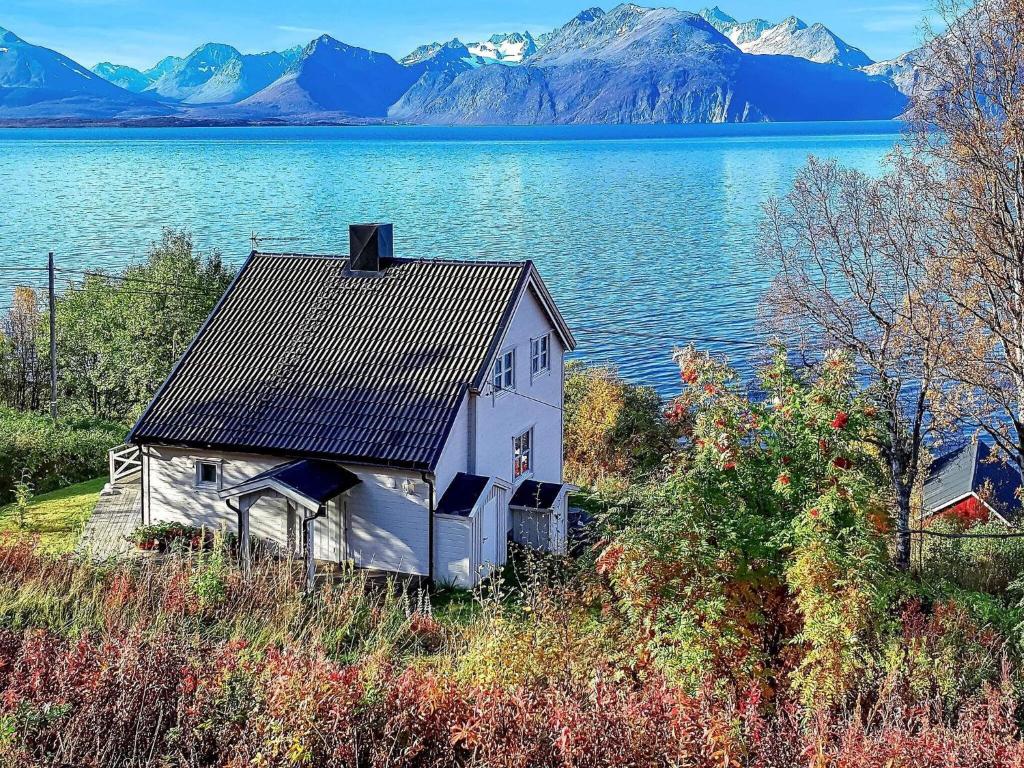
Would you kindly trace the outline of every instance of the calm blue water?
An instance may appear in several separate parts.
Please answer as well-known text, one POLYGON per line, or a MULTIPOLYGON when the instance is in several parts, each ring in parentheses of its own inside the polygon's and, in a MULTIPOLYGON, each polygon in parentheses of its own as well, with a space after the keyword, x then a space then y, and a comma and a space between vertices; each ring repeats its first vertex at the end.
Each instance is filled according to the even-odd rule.
MULTIPOLYGON (((263 242, 263 249, 345 253, 350 221, 394 221, 397 255, 459 258, 534 259, 580 342, 581 357, 616 364, 623 374, 672 394, 678 381, 670 359, 672 347, 698 337, 726 340, 708 344, 745 368, 751 361, 752 349, 735 343, 760 339, 758 303, 772 276, 755 262, 761 206, 770 195, 784 192, 809 155, 835 157, 848 166, 874 172, 899 138, 897 123, 474 128, 395 127, 186 129, 0 129, 0 260, 3 266, 44 266, 47 251, 54 250, 59 267, 116 269, 139 259, 164 225, 191 229, 201 248, 220 248, 229 263, 239 264, 248 252, 252 233, 281 240, 263 242)), ((2 309, 15 282, 42 284, 44 273, 1 271, 2 309)))

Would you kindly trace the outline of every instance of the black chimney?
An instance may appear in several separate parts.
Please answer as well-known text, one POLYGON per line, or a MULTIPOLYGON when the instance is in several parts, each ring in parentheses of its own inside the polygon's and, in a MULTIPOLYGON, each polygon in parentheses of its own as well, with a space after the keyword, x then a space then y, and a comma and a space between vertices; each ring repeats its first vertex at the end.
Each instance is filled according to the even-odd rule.
POLYGON ((368 223, 349 225, 350 255, 350 261, 349 268, 354 271, 376 272, 381 268, 380 259, 393 257, 393 225, 389 223, 368 223))

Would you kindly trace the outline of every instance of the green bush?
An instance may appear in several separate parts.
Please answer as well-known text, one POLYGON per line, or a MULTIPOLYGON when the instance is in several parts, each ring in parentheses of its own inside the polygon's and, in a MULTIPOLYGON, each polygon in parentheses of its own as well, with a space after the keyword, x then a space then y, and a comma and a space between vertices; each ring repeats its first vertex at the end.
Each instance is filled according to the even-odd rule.
MULTIPOLYGON (((926 536, 921 548, 921 567, 923 579, 927 582, 948 584, 965 590, 996 594, 1004 594, 1010 584, 1024 573, 1024 538, 945 538, 926 536)), ((1007 528, 996 522, 970 528, 969 534, 1006 534, 1007 528)), ((939 533, 963 533, 962 527, 945 520, 936 520, 929 529, 939 533)))
POLYGON ((123 441, 126 431, 124 426, 116 423, 77 419, 61 419, 54 423, 48 416, 36 413, 23 413, 0 407, 0 504, 14 500, 16 483, 22 479, 24 470, 28 470, 27 477, 36 493, 43 493, 102 475, 107 471, 107 451, 123 441))

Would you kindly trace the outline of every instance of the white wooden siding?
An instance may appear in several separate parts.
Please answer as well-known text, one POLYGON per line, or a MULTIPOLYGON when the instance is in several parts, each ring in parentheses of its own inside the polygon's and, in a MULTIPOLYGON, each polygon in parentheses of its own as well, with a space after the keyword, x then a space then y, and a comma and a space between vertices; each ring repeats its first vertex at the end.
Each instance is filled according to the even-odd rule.
POLYGON ((450 583, 462 588, 471 588, 475 583, 470 563, 472 531, 472 520, 468 517, 445 515, 435 515, 435 579, 440 583, 450 583))
POLYGON ((513 529, 512 533, 514 541, 532 548, 548 551, 550 539, 549 522, 551 515, 548 511, 535 511, 512 508, 513 529))
MULTIPOLYGON (((347 555, 361 566, 424 575, 428 569, 427 546, 428 488, 418 473, 346 466, 362 480, 346 497, 349 519, 347 555), (414 482, 416 496, 405 494, 404 481, 414 482)), ((221 488, 228 488, 285 462, 277 457, 190 450, 150 446, 145 457, 147 514, 151 522, 177 521, 187 524, 236 531, 237 516, 218 495, 217 489, 195 488, 195 460, 220 461, 222 468, 221 488)), ((253 536, 286 547, 288 539, 286 506, 283 499, 267 496, 259 499, 250 510, 250 528, 253 536)), ((338 563, 342 556, 339 545, 342 534, 341 509, 334 503, 328 505, 328 518, 317 519, 315 536, 316 558, 338 563)))
MULTIPOLYGON (((242 482, 281 463, 279 458, 244 454, 223 454, 207 451, 149 446, 146 453, 147 516, 151 523, 175 521, 190 525, 235 531, 237 527, 237 516, 219 496, 217 488, 195 488, 195 461, 200 460, 221 461, 221 488, 227 488, 242 482)), ((250 513, 251 535, 287 543, 284 500, 264 498, 258 501, 250 513)))
POLYGON ((562 492, 557 498, 551 511, 542 510, 538 511, 515 508, 511 510, 513 521, 513 539, 517 542, 533 548, 560 554, 565 554, 567 541, 568 493, 562 492))
POLYGON ((501 345, 502 350, 515 346, 516 392, 490 394, 491 384, 484 384, 484 394, 477 397, 476 418, 476 474, 499 478, 509 483, 513 482, 512 471, 513 439, 532 427, 534 431, 532 478, 548 482, 561 482, 562 454, 562 381, 564 348, 541 304, 531 291, 525 291, 501 345), (530 341, 546 333, 551 333, 550 358, 550 372, 534 377, 530 376, 530 341))
POLYGON ((347 467, 359 476, 362 482, 351 490, 348 496, 348 511, 349 519, 348 542, 350 555, 357 566, 413 574, 426 575, 429 567, 428 541, 429 493, 427 485, 419 474, 397 470, 370 470, 347 467), (407 495, 403 486, 407 480, 416 486, 416 495, 407 495))
POLYGON ((435 472, 438 500, 458 472, 469 472, 468 464, 469 436, 468 397, 464 397, 461 403, 449 434, 448 439, 443 448, 436 467, 435 472))

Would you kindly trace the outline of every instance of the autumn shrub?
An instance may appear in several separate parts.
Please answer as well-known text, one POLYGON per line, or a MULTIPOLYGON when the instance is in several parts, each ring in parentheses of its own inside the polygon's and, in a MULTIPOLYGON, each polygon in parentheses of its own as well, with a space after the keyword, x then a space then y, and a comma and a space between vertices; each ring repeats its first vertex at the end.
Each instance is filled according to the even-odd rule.
POLYGON ((623 483, 633 476, 656 468, 671 449, 672 435, 662 413, 661 401, 656 391, 652 388, 625 382, 612 368, 587 365, 578 361, 570 361, 565 368, 565 403, 564 473, 567 480, 585 486, 623 483))
POLYGON ((167 631, 221 638, 240 638, 261 647, 290 640, 315 644, 334 656, 361 655, 381 649, 400 648, 416 641, 409 634, 410 619, 402 595, 395 589, 369 590, 361 573, 343 574, 312 596, 305 595, 301 563, 257 556, 249 578, 243 578, 223 540, 213 550, 189 551, 155 560, 96 565, 71 557, 47 557, 26 541, 4 540, 0 543, 0 626, 19 628, 43 628, 66 634, 137 629, 147 632, 167 631))
POLYGON ((678 354, 683 390, 671 412, 683 429, 689 447, 678 455, 669 478, 640 488, 613 520, 611 538, 597 565, 618 591, 621 604, 639 626, 652 628, 655 650, 682 680, 693 682, 707 667, 724 670, 741 684, 755 678, 767 684, 793 683, 809 701, 841 701, 867 675, 868 661, 864 656, 884 609, 887 560, 882 533, 887 523, 878 467, 862 439, 873 427, 870 406, 859 397, 850 363, 842 357, 830 356, 821 367, 809 371, 792 368, 781 349, 761 376, 762 397, 752 399, 735 372, 724 363, 690 349, 678 354))
POLYGON ((460 682, 421 666, 393 663, 369 667, 330 660, 315 650, 296 644, 258 650, 240 641, 192 642, 176 634, 113 633, 67 638, 45 631, 20 632, 0 631, 0 763, 4 768, 65 765, 99 768, 119 766, 301 766, 559 768, 614 766, 749 766, 781 768, 804 765, 847 767, 930 766, 949 768, 1022 765, 1024 752, 1015 723, 1015 702, 1007 682, 998 682, 966 700, 955 714, 944 709, 941 701, 886 698, 870 709, 822 710, 802 716, 793 700, 766 701, 757 688, 716 691, 708 684, 688 693, 656 673, 637 677, 595 673, 591 680, 501 687, 460 682))

